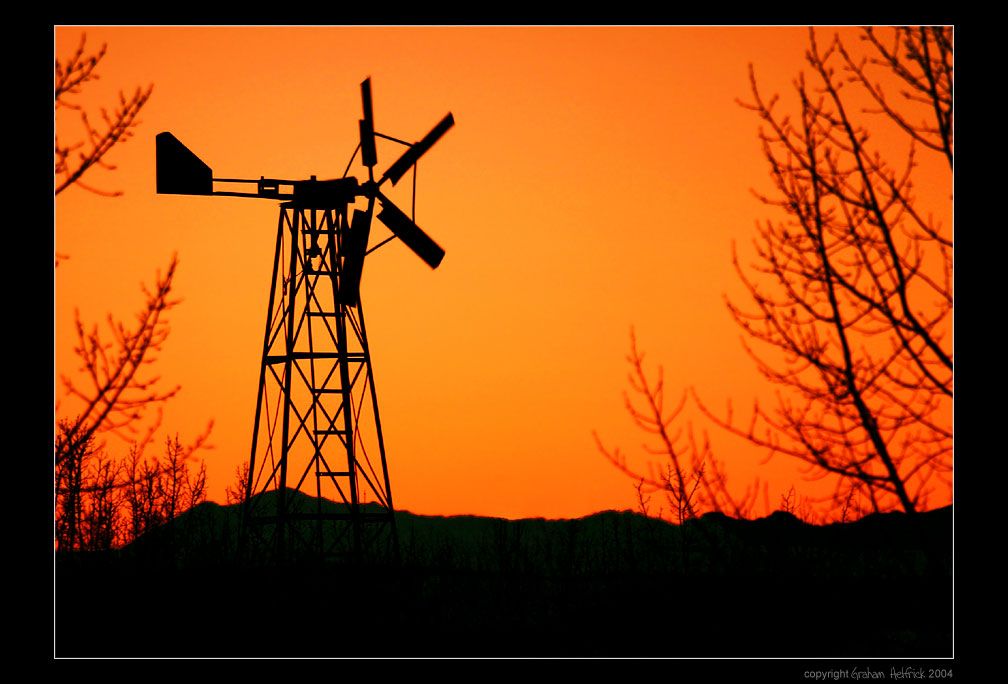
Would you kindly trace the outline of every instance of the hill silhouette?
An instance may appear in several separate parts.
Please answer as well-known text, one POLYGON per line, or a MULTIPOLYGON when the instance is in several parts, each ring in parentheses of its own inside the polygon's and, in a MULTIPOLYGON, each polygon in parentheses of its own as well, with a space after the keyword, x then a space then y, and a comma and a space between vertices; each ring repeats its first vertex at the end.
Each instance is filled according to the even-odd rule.
MULTIPOLYGON (((783 512, 749 522, 711 513, 680 527, 631 512, 606 511, 574 520, 506 519, 474 516, 428 516, 396 511, 399 552, 379 551, 360 561, 296 561, 280 566, 266 559, 236 556, 240 511, 206 502, 129 547, 104 554, 56 554, 56 655, 199 656, 509 656, 932 657, 952 654, 952 507, 908 517, 901 513, 875 514, 853 523, 813 526, 783 512), (95 609, 94 595, 131 597, 95 609), (109 629, 80 630, 79 614, 109 629), (124 612, 138 629, 123 635, 124 612)), ((288 492, 306 510, 338 511, 342 505, 288 492)))

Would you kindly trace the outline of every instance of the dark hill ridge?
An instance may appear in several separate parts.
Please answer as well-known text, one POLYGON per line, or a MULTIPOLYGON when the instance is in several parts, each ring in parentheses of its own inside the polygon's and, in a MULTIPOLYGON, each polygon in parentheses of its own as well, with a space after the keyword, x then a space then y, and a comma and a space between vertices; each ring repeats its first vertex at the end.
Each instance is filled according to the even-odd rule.
MULTIPOLYGON (((235 563, 233 553, 239 521, 237 509, 207 502, 177 519, 172 535, 164 530, 132 548, 98 558, 56 558, 56 652, 68 655, 264 655, 563 656, 865 657, 948 656, 952 648, 952 507, 917 515, 884 514, 841 525, 811 526, 783 512, 749 522, 712 514, 679 527, 635 513, 608 511, 573 520, 507 519, 473 516, 427 516, 396 512, 400 558, 380 557, 362 565, 299 563, 282 569, 235 563), (93 602, 77 594, 79 588, 170 606, 178 616, 205 615, 208 619, 163 622, 150 630, 102 641, 99 630, 60 632, 80 610, 98 621, 93 602), (297 625, 297 629, 273 629, 267 642, 262 639, 264 624, 297 625), (193 636, 181 641, 167 636, 181 629, 193 636)), ((299 505, 314 508, 320 503, 304 496, 299 505)), ((335 512, 341 505, 323 501, 322 506, 335 512)), ((109 623, 119 624, 122 616, 109 613, 109 623)))
MULTIPOLYGON (((858 521, 820 526, 807 524, 782 510, 757 520, 739 520, 712 512, 682 527, 628 511, 605 511, 574 520, 533 518, 514 520, 470 515, 432 516, 396 511, 400 551, 399 562, 407 566, 472 571, 519 571, 554 576, 638 572, 667 574, 766 575, 858 576, 869 573, 911 577, 936 570, 951 576, 952 506, 911 516, 899 512, 872 514, 858 521)), ((239 526, 240 509, 206 502, 176 519, 176 550, 186 549, 186 558, 196 559, 224 554, 233 548, 239 526)), ((309 511, 346 512, 346 505, 290 491, 298 511, 309 511)), ((365 503, 364 512, 381 510, 365 503)))

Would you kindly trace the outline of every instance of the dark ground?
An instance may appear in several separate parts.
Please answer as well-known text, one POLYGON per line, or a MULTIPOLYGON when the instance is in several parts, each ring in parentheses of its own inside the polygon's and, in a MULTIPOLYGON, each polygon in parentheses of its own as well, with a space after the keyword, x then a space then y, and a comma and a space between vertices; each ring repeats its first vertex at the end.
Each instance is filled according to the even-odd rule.
POLYGON ((605 513, 574 521, 435 518, 397 513, 400 559, 361 563, 296 563, 282 569, 236 563, 219 521, 225 510, 208 503, 199 533, 181 522, 170 543, 158 538, 142 546, 104 554, 56 554, 54 648, 56 657, 308 656, 516 657, 520 656, 782 658, 951 657, 953 641, 952 508, 919 515, 886 514, 843 525, 814 527, 781 513, 756 521, 736 521, 712 514, 687 525, 685 553, 679 528, 629 513, 605 513), (212 533, 205 526, 212 517, 217 521, 212 533))

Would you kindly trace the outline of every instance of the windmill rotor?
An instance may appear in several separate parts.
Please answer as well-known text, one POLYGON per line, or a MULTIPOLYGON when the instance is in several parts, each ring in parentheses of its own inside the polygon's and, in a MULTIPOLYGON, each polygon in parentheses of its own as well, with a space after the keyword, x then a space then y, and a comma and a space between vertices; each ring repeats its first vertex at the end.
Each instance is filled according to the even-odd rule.
MULTIPOLYGON (((379 190, 384 181, 391 181, 394 186, 409 169, 414 167, 418 161, 454 124, 453 116, 449 112, 424 138, 409 147, 385 172, 377 183, 365 183, 362 189, 369 199, 368 215, 373 214, 373 199, 379 199, 382 208, 377 217, 398 238, 432 268, 437 268, 444 256, 445 251, 410 218, 379 190)), ((361 86, 364 118, 360 122, 362 161, 371 173, 377 162, 374 140, 376 134, 374 128, 370 79, 366 79, 361 86)))
MULTIPOLYGON (((157 135, 157 191, 161 194, 184 194, 217 195, 285 200, 292 200, 300 206, 321 209, 353 202, 360 197, 367 198, 368 204, 366 212, 355 211, 348 231, 349 243, 343 251, 345 281, 342 285, 344 301, 351 305, 356 302, 372 218, 375 214, 375 200, 382 205, 377 217, 390 231, 432 268, 437 268, 444 256, 444 250, 408 216, 379 190, 387 180, 394 186, 454 125, 453 115, 449 113, 418 142, 409 146, 388 168, 378 181, 374 181, 374 168, 377 164, 376 136, 397 140, 375 132, 370 77, 361 82, 362 117, 359 121, 361 162, 367 168, 368 178, 362 181, 349 177, 326 180, 304 180, 214 178, 210 168, 168 131, 157 135), (214 190, 214 182, 232 184, 256 184, 256 191, 214 190)), ((313 242, 310 256, 319 256, 317 248, 313 242)))

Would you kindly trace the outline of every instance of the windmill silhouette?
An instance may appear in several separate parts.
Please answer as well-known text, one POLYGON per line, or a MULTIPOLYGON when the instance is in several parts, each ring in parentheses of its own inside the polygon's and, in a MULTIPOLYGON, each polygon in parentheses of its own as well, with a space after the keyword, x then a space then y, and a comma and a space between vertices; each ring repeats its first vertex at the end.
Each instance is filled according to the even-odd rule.
POLYGON ((306 180, 214 178, 211 169, 167 131, 156 136, 157 193, 166 194, 232 196, 280 200, 280 205, 243 517, 243 541, 251 535, 286 559, 306 552, 323 557, 348 554, 357 558, 383 541, 398 546, 393 502, 360 290, 365 255, 397 237, 433 269, 440 264, 445 251, 380 191, 386 181, 396 185, 408 170, 416 171, 417 162, 455 123, 450 113, 415 145, 374 131, 370 78, 361 83, 363 117, 359 123, 360 141, 342 178, 319 180, 313 176, 306 180), (376 181, 376 136, 408 147, 376 181), (393 235, 368 249, 376 202, 380 207, 376 217, 393 235), (364 181, 346 175, 358 153, 368 175, 364 181), (215 189, 215 185, 255 184, 255 192, 215 189), (366 201, 366 209, 350 207, 366 201))

